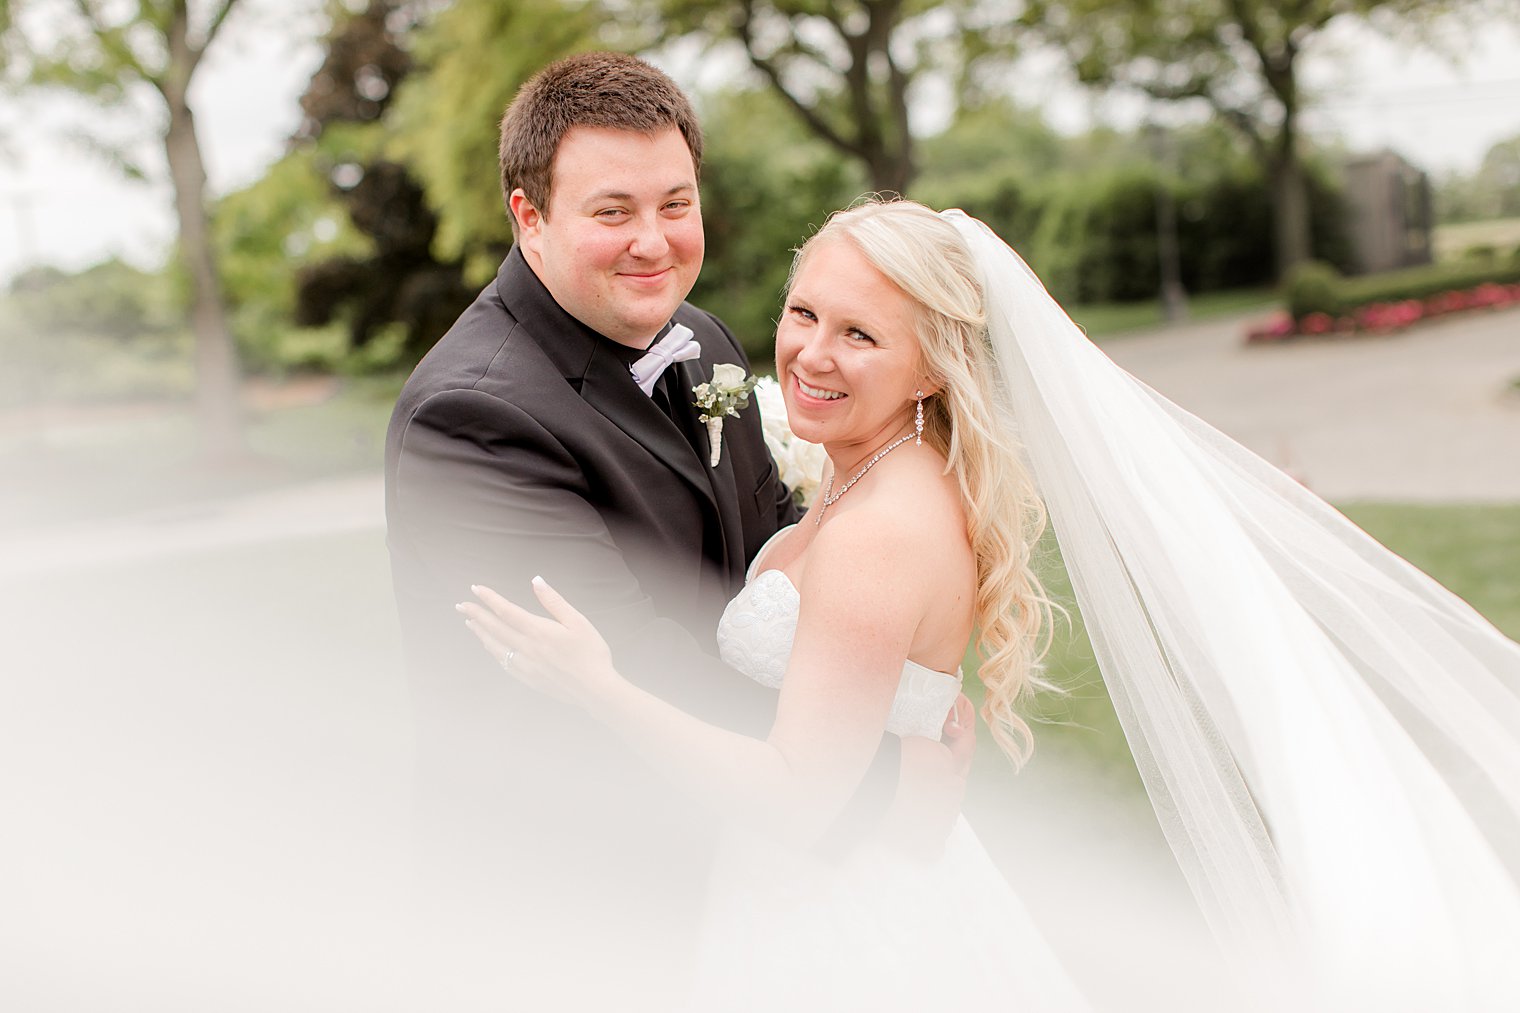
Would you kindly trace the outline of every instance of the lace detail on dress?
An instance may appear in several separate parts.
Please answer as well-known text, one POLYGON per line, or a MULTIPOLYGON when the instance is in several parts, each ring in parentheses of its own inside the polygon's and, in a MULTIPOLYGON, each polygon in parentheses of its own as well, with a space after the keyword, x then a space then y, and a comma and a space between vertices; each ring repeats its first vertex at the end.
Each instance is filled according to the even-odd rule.
MULTIPOLYGON (((717 630, 719 653, 726 663, 763 685, 780 689, 796 634, 801 597, 784 572, 770 569, 750 580, 726 608, 717 630)), ((916 735, 939 739, 943 723, 961 689, 960 677, 936 671, 907 660, 885 729, 900 736, 916 735)))

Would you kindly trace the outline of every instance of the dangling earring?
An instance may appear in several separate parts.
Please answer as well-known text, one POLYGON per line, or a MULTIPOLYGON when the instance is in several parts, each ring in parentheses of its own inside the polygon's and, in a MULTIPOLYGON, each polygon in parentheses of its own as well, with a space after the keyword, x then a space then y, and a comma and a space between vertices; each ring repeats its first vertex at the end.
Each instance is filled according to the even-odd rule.
POLYGON ((924 394, 921 390, 917 390, 915 394, 916 398, 915 417, 915 445, 922 446, 922 435, 924 427, 924 417, 923 402, 924 394))

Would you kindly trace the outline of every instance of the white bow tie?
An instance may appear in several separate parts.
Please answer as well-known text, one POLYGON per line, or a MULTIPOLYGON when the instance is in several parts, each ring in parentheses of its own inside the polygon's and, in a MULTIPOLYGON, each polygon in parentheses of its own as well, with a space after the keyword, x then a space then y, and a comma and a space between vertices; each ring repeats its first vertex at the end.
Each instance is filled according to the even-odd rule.
POLYGON ((674 362, 690 360, 700 356, 701 349, 690 328, 680 324, 673 324, 669 332, 644 355, 630 366, 630 371, 636 383, 646 395, 652 396, 654 385, 668 366, 674 362))

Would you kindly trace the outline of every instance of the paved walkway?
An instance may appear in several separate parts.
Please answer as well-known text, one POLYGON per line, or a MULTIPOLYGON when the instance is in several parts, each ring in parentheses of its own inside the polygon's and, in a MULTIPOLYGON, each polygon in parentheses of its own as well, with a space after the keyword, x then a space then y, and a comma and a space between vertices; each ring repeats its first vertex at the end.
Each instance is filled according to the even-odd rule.
POLYGON ((379 473, 338 477, 229 498, 208 500, 141 512, 110 520, 92 520, 0 534, 0 582, 79 568, 134 562, 153 558, 328 534, 379 529, 384 525, 383 478, 379 473))
POLYGON ((1295 342, 1271 346, 1245 346, 1242 321, 1210 322, 1113 340, 1103 346, 1114 360, 1160 392, 1296 476, 1329 501, 1380 500, 1439 502, 1520 501, 1520 392, 1510 387, 1520 376, 1520 309, 1455 316, 1396 335, 1295 342))

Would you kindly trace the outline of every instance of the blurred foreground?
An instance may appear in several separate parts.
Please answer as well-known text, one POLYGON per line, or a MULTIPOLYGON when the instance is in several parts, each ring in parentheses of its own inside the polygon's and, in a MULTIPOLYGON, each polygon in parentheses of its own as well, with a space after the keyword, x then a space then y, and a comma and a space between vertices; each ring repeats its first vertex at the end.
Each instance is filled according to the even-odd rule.
MULTIPOLYGON (((0 944, 11 959, 2 1003, 13 1009, 298 1010, 417 1009, 414 974, 425 946, 467 945, 467 925, 418 925, 408 907, 411 767, 410 723, 385 555, 380 483, 374 468, 388 405, 384 390, 359 389, 261 409, 253 433, 264 449, 254 465, 214 473, 195 467, 184 420, 168 411, 61 410, 37 425, 0 428, 0 687, 0 760, 9 820, 0 850, 6 912, 0 919, 0 944)), ((1520 374, 1520 312, 1442 322, 1395 338, 1243 350, 1216 324, 1105 345, 1122 364, 1337 500, 1483 501, 1488 506, 1353 505, 1350 515, 1516 635, 1520 626, 1520 407, 1506 381, 1520 374)), ((1142 792, 1079 629, 1059 643, 1050 668, 1074 693, 1046 707, 1060 724, 1040 728, 1037 758, 1014 778, 983 733, 966 815, 1053 945, 1102 1009, 1218 1008, 1223 980, 1142 792)), ((621 1008, 637 1007, 639 956, 658 939, 630 939, 621 1008)), ((490 1008, 499 997, 464 990, 448 1008, 490 1008)), ((573 954, 555 973, 584 973, 573 954)))

